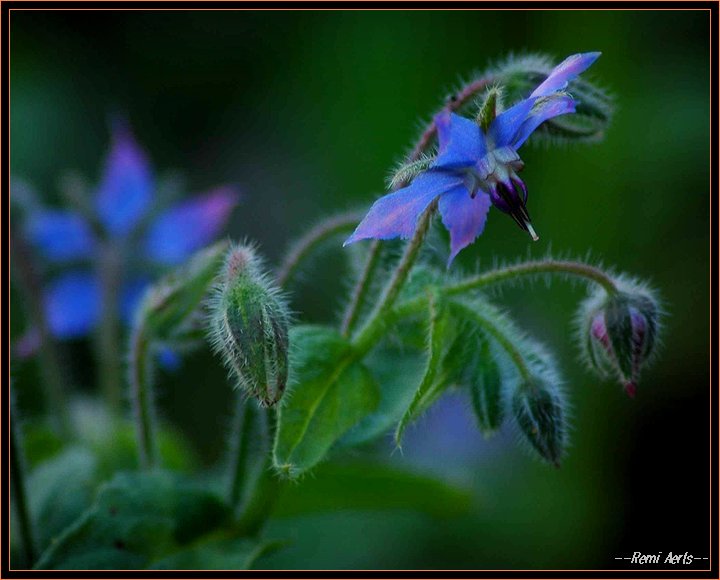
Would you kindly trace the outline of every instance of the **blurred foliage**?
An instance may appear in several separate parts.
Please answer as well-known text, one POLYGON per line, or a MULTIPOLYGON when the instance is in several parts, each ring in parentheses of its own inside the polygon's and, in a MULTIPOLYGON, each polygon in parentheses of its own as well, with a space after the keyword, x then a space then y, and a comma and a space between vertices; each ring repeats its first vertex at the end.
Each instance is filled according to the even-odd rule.
MULTIPOLYGON (((617 554, 680 545, 694 551, 704 550, 708 496, 707 396, 709 357, 709 48, 707 11, 250 12, 12 12, 11 117, 13 174, 28 179, 42 197, 60 203, 58 181, 67 169, 78 169, 93 178, 108 140, 108 114, 124 110, 157 167, 179 164, 195 192, 219 181, 240 183, 244 196, 230 229, 232 237, 257 239, 264 253, 277 263, 287 243, 325 213, 367 206, 382 191, 386 174, 413 139, 419 119, 428 119, 459 78, 511 52, 540 50, 559 56, 586 50, 604 51, 591 74, 616 95, 615 121, 602 143, 570 148, 534 148, 523 151, 530 210, 542 240, 534 245, 500 212, 491 213, 486 231, 452 268, 554 252, 575 256, 587 253, 650 281, 661 291, 668 314, 661 357, 642 379, 635 402, 628 401, 614 383, 603 385, 580 368, 569 333, 571 316, 582 293, 571 287, 518 286, 504 291, 503 300, 525 327, 561 353, 576 425, 569 457, 560 472, 533 462, 508 446, 505 433, 485 443, 477 430, 463 432, 460 417, 451 426, 428 415, 425 422, 409 430, 402 457, 383 441, 355 453, 399 465, 414 464, 449 481, 467 485, 480 499, 467 514, 439 521, 411 508, 368 513, 360 500, 343 510, 299 515, 288 511, 271 522, 268 537, 289 539, 288 548, 263 558, 256 566, 282 568, 609 567, 617 554), (683 509, 669 513, 656 507, 669 497, 683 498, 683 509), (681 469, 670 469, 666 458, 683 456, 681 469)), ((162 414, 195 450, 179 454, 210 466, 222 455, 234 398, 219 364, 204 350, 185 359, 181 374, 160 376, 159 403, 162 414)), ((340 248, 307 270, 294 295, 294 307, 305 322, 334 319, 347 268, 340 248)), ((65 344, 67 370, 79 392, 92 393, 92 357, 87 343, 65 344)), ((36 368, 13 362, 19 407, 33 421, 39 407, 36 368)), ((34 435, 31 457, 57 458, 51 435, 34 435)), ((343 478, 331 472, 321 483, 343 493, 343 478)), ((14 316, 13 337, 23 329, 14 316)), ((72 452, 73 461, 84 461, 82 451, 72 452)), ((13 294, 13 313, 22 312, 13 294)))

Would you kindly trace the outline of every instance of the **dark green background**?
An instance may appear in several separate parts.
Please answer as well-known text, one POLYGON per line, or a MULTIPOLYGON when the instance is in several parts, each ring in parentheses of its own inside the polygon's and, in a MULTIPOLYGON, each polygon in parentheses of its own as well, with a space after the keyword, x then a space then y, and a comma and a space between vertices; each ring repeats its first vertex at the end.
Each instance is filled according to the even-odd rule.
MULTIPOLYGON (((78 169, 95 179, 108 142, 107 115, 125 110, 157 169, 182 168, 193 191, 222 182, 237 182, 245 195, 231 225, 232 236, 256 239, 269 259, 277 262, 289 240, 325 213, 367 205, 383 190, 385 174, 411 143, 419 127, 461 78, 514 51, 542 51, 559 58, 578 51, 599 50, 604 53, 589 75, 616 95, 617 113, 604 141, 590 146, 523 149, 531 211, 542 240, 534 245, 505 215, 492 211, 484 236, 460 257, 466 266, 552 251, 565 256, 591 256, 648 280, 661 291, 666 311, 663 352, 643 378, 636 401, 628 400, 616 384, 603 384, 580 368, 570 323, 582 290, 563 285, 514 288, 501 296, 510 311, 532 334, 557 350, 573 405, 575 431, 569 457, 559 472, 534 461, 501 438, 474 455, 439 452, 433 469, 474 489, 474 513, 460 519, 436 520, 409 512, 346 512, 275 521, 271 532, 296 539, 294 547, 262 564, 280 567, 381 568, 616 567, 615 557, 637 551, 708 554, 709 180, 709 12, 701 11, 246 12, 13 12, 11 18, 11 170, 31 181, 47 199, 57 199, 57 181, 65 169, 78 169)), ((223 373, 209 356, 201 354, 187 362, 180 376, 163 381, 161 407, 187 434, 208 463, 220 455, 230 404, 223 373)), ((329 320, 340 308, 341 249, 309 272, 294 301, 305 320, 329 320)), ((91 361, 83 345, 71 345, 77 388, 90 389, 91 361)), ((380 452, 389 462, 429 464, 422 448, 391 456, 389 446, 380 452)), ((20 400, 30 385, 18 381, 20 400)))

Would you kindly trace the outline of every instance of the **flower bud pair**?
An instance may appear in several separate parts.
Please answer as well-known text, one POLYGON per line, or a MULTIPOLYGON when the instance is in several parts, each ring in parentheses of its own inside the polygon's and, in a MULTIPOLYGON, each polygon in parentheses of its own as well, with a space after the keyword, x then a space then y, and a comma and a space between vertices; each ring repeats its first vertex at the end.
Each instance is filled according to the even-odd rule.
POLYGON ((659 321, 659 308, 656 300, 648 291, 638 288, 629 288, 610 294, 592 296, 582 307, 580 320, 584 351, 590 366, 604 376, 613 375, 619 380, 630 397, 635 397, 641 370, 650 357, 656 344, 659 321))

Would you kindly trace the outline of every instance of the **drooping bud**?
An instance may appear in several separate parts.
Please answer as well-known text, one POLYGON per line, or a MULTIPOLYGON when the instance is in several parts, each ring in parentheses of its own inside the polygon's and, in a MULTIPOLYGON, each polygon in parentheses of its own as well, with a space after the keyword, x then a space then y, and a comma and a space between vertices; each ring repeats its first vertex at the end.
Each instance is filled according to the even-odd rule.
POLYGON ((647 289, 625 283, 620 291, 611 295, 604 292, 592 296, 582 304, 579 318, 586 358, 592 367, 603 376, 613 375, 619 379, 629 397, 635 396, 641 370, 652 354, 656 343, 659 321, 659 308, 656 300, 647 289))
POLYGON ((566 442, 566 420, 564 410, 565 405, 560 391, 540 376, 534 375, 521 383, 515 391, 512 398, 512 410, 517 426, 524 437, 534 450, 545 460, 558 467, 563 454, 566 442))
POLYGON ((263 271, 262 266, 253 248, 246 246, 234 246, 229 251, 210 308, 210 338, 214 350, 223 356, 225 364, 237 381, 237 386, 258 399, 263 406, 275 405, 281 398, 287 385, 288 372, 288 335, 290 316, 286 301, 279 289, 275 287, 263 271))

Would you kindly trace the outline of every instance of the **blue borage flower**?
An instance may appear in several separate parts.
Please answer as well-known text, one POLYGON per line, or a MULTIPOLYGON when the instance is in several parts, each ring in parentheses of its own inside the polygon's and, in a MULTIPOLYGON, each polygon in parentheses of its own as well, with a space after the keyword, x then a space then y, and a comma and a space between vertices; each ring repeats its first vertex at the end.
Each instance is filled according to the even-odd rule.
MULTIPOLYGON (((79 338, 89 333, 97 323, 102 308, 101 289, 94 263, 101 259, 99 250, 105 240, 111 240, 122 248, 123 256, 143 266, 145 271, 179 264, 196 251, 213 241, 222 230, 238 201, 238 194, 233 187, 223 186, 156 212, 156 183, 147 156, 135 140, 127 124, 118 121, 112 128, 112 143, 95 196, 92 216, 84 216, 69 210, 41 208, 29 215, 24 225, 25 236, 47 262, 73 266, 51 280, 45 290, 45 304, 48 324, 53 335, 61 339, 79 338)), ((151 280, 149 275, 138 275, 137 271, 121 280, 118 312, 123 320, 130 321, 136 305, 151 280)))
POLYGON ((445 110, 435 117, 439 144, 438 155, 428 170, 417 176, 409 186, 378 199, 345 245, 364 239, 409 238, 414 232, 418 218, 433 201, 437 200, 443 223, 450 233, 452 245, 448 265, 461 250, 473 242, 483 231, 488 211, 491 205, 510 215, 534 240, 538 240, 526 207, 528 190, 518 175, 524 164, 516 152, 542 123, 556 116, 575 112, 575 100, 563 91, 568 82, 587 69, 600 55, 599 51, 573 55, 562 61, 528 97, 496 116, 485 132, 476 122, 445 110))

